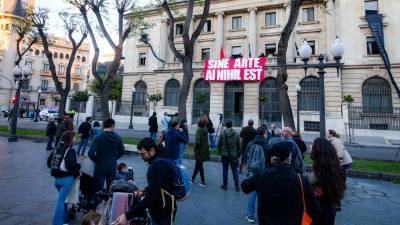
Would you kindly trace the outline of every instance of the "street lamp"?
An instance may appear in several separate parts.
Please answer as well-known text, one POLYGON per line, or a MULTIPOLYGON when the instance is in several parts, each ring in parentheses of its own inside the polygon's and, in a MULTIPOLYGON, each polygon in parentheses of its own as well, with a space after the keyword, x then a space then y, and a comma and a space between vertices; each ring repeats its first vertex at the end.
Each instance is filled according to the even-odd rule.
POLYGON ((8 142, 14 142, 18 141, 18 139, 16 135, 17 124, 17 120, 18 116, 20 99, 22 86, 24 81, 25 82, 28 78, 29 73, 30 75, 30 68, 26 65, 22 70, 17 64, 13 69, 12 71, 14 78, 15 81, 18 85, 15 98, 15 103, 12 110, 11 120, 10 122, 11 130, 10 135, 8 139, 8 142))
POLYGON ((41 88, 39 88, 37 92, 38 94, 37 104, 35 112, 35 115, 34 122, 38 122, 38 118, 39 110, 38 110, 39 108, 40 96, 42 92, 41 88))
POLYGON ((300 48, 299 53, 301 58, 304 63, 303 67, 306 75, 307 75, 307 68, 318 68, 319 79, 320 99, 320 138, 326 138, 325 117, 325 94, 324 83, 325 67, 335 67, 337 70, 337 75, 339 76, 340 69, 341 65, 341 59, 343 55, 345 50, 344 46, 337 37, 333 44, 331 48, 331 53, 334 58, 335 63, 328 63, 324 62, 325 58, 322 54, 318 57, 319 63, 317 64, 308 64, 309 59, 312 53, 312 49, 305 40, 300 48))
POLYGON ((132 87, 132 98, 131 105, 130 120, 130 124, 128 128, 129 129, 133 129, 132 119, 133 117, 133 107, 134 103, 135 91, 136 91, 135 87, 132 87))
POLYGON ((297 131, 300 131, 300 102, 301 88, 300 84, 297 84, 295 88, 297 93, 297 131))

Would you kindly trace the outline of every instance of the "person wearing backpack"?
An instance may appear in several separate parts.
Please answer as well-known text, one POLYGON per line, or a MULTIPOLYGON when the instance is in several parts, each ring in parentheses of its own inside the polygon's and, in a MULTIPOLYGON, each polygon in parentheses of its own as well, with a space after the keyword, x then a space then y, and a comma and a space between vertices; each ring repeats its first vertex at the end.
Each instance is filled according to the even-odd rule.
POLYGON ((177 210, 176 203, 173 195, 167 193, 173 193, 173 180, 171 168, 171 164, 174 165, 172 162, 159 156, 158 150, 155 142, 150 138, 144 138, 138 143, 137 147, 139 156, 146 162, 149 164, 147 172, 147 178, 148 186, 141 190, 134 192, 135 197, 141 198, 140 202, 134 207, 117 218, 111 225, 127 225, 129 221, 142 213, 146 209, 148 209, 152 221, 152 225, 171 225, 177 210))
POLYGON ((231 120, 226 120, 226 128, 223 133, 219 136, 218 143, 218 150, 221 155, 221 159, 223 167, 223 183, 220 188, 227 191, 228 170, 230 164, 232 172, 235 185, 235 190, 240 193, 239 179, 238 175, 238 171, 240 151, 240 138, 237 132, 232 128, 233 124, 231 120))
POLYGON ((71 131, 66 131, 63 135, 59 144, 55 150, 50 154, 47 160, 47 166, 50 168, 51 174, 54 178, 54 184, 58 192, 57 202, 53 214, 52 225, 62 225, 66 220, 68 216, 67 208, 64 202, 69 193, 70 192, 74 182, 74 179, 79 176, 79 172, 82 166, 77 162, 75 149, 72 148, 74 141, 75 133, 71 131))
MULTIPOLYGON (((248 162, 247 167, 248 167, 247 172, 248 172, 247 176, 250 177, 255 175, 261 172, 265 169, 266 165, 266 159, 268 158, 269 152, 271 148, 266 139, 267 135, 265 127, 259 127, 256 132, 256 136, 253 141, 250 142, 246 150, 247 158, 248 162)), ((257 195, 256 190, 248 194, 248 201, 246 218, 249 223, 254 223, 255 206, 256 202, 257 195)))
POLYGON ((249 143, 254 140, 254 139, 256 135, 256 129, 253 127, 254 123, 254 122, 251 118, 248 122, 248 126, 242 128, 241 133, 240 131, 240 136, 242 139, 241 152, 240 154, 241 158, 239 168, 239 173, 241 173, 243 168, 246 164, 247 163, 246 150, 249 143))

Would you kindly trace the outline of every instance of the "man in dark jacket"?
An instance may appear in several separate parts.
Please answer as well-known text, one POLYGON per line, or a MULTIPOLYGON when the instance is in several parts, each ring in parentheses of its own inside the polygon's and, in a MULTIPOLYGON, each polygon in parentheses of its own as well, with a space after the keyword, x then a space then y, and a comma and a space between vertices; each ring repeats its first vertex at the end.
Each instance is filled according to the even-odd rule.
POLYGON ((120 137, 113 131, 115 127, 115 121, 112 119, 108 119, 103 122, 103 132, 99 136, 95 137, 93 141, 90 149, 88 153, 89 158, 94 162, 94 172, 93 176, 96 182, 97 186, 96 191, 102 190, 104 186, 104 180, 107 184, 107 189, 109 189, 111 183, 115 180, 116 176, 117 160, 124 154, 125 150, 124 146, 120 137))
POLYGON ((254 122, 251 118, 248 122, 248 126, 242 128, 241 133, 240 131, 240 136, 242 139, 241 152, 240 157, 241 155, 241 162, 239 167, 239 171, 241 174, 243 166, 247 163, 246 156, 246 150, 249 143, 254 140, 254 139, 256 135, 256 131, 254 127, 253 128, 254 122))
POLYGON ((243 192, 247 194, 256 191, 258 199, 258 216, 260 225, 296 225, 301 224, 303 211, 303 205, 302 192, 304 195, 304 199, 307 213, 313 220, 317 218, 321 211, 320 207, 317 201, 312 188, 307 179, 301 175, 300 176, 295 172, 290 165, 290 157, 292 146, 289 142, 282 142, 273 146, 271 150, 271 166, 266 168, 262 173, 251 177, 242 182, 242 186, 243 192), (301 186, 299 176, 303 186, 303 193, 301 186))
POLYGON ((183 130, 179 128, 179 123, 175 120, 173 121, 172 121, 165 135, 165 149, 170 159, 174 160, 175 164, 179 166, 180 146, 181 143, 186 144, 187 140, 184 133, 183 134, 183 130))
POLYGON ((233 124, 231 120, 226 120, 226 128, 219 137, 218 142, 217 148, 220 153, 223 167, 223 184, 220 189, 227 190, 228 170, 229 164, 233 173, 233 177, 235 184, 235 189, 238 193, 240 191, 238 173, 237 169, 239 164, 239 160, 238 159, 240 155, 240 138, 236 131, 232 128, 233 124))
POLYGON ((84 156, 88 142, 89 142, 91 127, 91 123, 90 125, 91 118, 89 117, 87 117, 85 122, 84 122, 79 126, 78 131, 78 132, 81 136, 80 135, 81 139, 77 152, 78 157, 79 155, 84 156))
POLYGON ((151 138, 155 141, 157 140, 158 127, 157 114, 156 112, 153 112, 153 115, 149 118, 148 123, 149 127, 150 137, 151 138))
POLYGON ((157 225, 168 225, 172 224, 172 216, 176 211, 176 202, 167 194, 162 194, 162 189, 171 194, 172 184, 172 178, 170 168, 165 160, 160 160, 155 142, 150 138, 144 138, 139 143, 137 147, 139 152, 139 155, 146 163, 147 161, 149 165, 147 173, 147 179, 148 185, 145 189, 137 191, 133 194, 137 197, 143 197, 141 201, 137 205, 127 212, 123 214, 112 223, 114 225, 123 225, 128 224, 128 221, 142 214, 148 208, 152 220, 152 224, 157 225))
POLYGON ((53 118, 50 117, 49 120, 46 130, 46 136, 48 136, 48 141, 47 145, 46 150, 53 150, 52 144, 54 139, 55 134, 56 136, 56 131, 57 131, 55 123, 53 118))

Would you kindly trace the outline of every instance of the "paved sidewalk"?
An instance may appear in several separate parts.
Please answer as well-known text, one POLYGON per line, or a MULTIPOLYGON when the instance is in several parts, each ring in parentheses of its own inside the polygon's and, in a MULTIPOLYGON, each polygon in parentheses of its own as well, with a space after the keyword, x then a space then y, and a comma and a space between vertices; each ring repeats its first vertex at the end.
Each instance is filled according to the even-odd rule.
MULTIPOLYGON (((0 225, 49 225, 56 197, 56 191, 53 185, 53 181, 46 166, 47 154, 44 143, 36 143, 28 141, 20 141, 16 143, 7 143, 6 138, 0 137, 0 225)), ((232 183, 232 177, 229 178, 228 191, 223 191, 218 187, 221 183, 222 169, 220 163, 208 162, 204 164, 207 186, 203 188, 195 184, 188 200, 178 203, 178 211, 175 225, 219 225, 223 224, 236 225, 248 225, 244 218, 246 212, 247 198, 245 194, 235 192, 232 183)), ((336 224, 345 225, 393 225, 400 221, 400 185, 386 182, 369 180, 355 179, 349 178, 346 196, 343 202, 343 211, 337 214, 336 224)), ((125 155, 121 160, 129 166, 133 166, 135 170, 135 180, 141 188, 146 185, 146 175, 147 165, 140 159, 133 155, 125 155)), ((183 161, 187 167, 187 173, 191 175, 194 165, 194 161, 187 160, 183 161)), ((81 214, 76 221, 71 221, 68 225, 80 225, 81 214)), ((241 174, 240 181, 246 178, 241 174)))

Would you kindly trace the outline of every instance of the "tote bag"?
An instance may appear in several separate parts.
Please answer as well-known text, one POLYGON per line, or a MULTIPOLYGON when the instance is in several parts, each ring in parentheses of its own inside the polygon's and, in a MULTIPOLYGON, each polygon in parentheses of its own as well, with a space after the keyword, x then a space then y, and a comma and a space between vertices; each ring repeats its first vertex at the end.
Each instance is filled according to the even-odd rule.
POLYGON ((77 204, 79 201, 80 182, 80 179, 78 178, 74 180, 73 184, 69 193, 65 200, 65 203, 70 204, 77 204))

